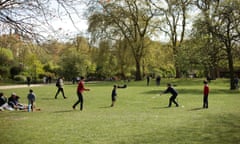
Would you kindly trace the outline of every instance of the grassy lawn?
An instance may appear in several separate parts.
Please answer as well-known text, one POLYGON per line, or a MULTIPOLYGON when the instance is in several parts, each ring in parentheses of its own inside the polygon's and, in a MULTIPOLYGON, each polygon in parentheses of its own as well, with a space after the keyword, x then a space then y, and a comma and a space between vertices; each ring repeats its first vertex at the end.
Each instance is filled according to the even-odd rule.
MULTIPOLYGON (((149 87, 146 86, 146 81, 128 83, 127 89, 117 89, 118 97, 115 107, 110 108, 111 100, 111 93, 113 82, 108 82, 86 83, 86 87, 92 90, 84 93, 84 110, 79 112, 79 106, 74 110, 72 110, 73 103, 77 100, 76 91, 76 85, 65 85, 65 92, 68 99, 64 99, 60 94, 57 99, 54 99, 56 89, 55 84, 38 87, 32 87, 37 96, 37 106, 42 110, 37 112, 5 111, 0 113, 0 124, 1 122, 0 135, 1 143, 8 144, 110 144, 210 144, 235 144, 240 143, 240 91, 230 91, 228 80, 222 79, 210 82, 209 109, 202 109, 202 92, 203 86, 202 79, 188 79, 176 80, 172 79, 166 80, 162 81, 161 86, 157 87, 153 80, 149 87), (179 93, 178 100, 180 107, 176 107, 166 108, 170 94, 159 96, 159 93, 165 89, 167 81, 175 84, 179 93)), ((27 104, 27 98, 28 88, 19 88, 15 89, 1 90, 6 96, 10 96, 11 92, 15 92, 21 97, 20 101, 27 104)), ((116 84, 123 84, 121 81, 116 84)))

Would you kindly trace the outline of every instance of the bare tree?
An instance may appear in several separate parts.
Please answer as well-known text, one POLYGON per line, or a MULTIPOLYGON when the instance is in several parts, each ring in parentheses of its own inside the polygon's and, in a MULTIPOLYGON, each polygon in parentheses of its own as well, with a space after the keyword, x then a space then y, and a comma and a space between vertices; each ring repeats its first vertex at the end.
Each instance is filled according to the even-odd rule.
POLYGON ((63 16, 68 17, 72 22, 77 31, 78 27, 75 25, 75 21, 73 15, 79 18, 79 6, 83 4, 85 0, 74 0, 76 1, 68 0, 70 1, 62 0, 0 0, 0 14, 1 34, 15 33, 26 39, 30 39, 38 37, 39 38, 41 32, 48 32, 54 30, 50 22, 48 21, 60 18, 63 16))

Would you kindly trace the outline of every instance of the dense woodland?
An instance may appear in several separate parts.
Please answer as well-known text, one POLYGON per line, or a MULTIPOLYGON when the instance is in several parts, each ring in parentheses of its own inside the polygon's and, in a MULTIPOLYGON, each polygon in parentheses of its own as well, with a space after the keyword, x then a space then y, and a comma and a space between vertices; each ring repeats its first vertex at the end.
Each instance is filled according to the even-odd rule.
MULTIPOLYGON (((77 76, 86 76, 90 80, 126 79, 137 80, 141 80, 148 75, 154 77, 158 76, 179 78, 186 77, 209 77, 213 79, 221 77, 226 77, 230 78, 230 89, 235 89, 233 82, 234 78, 240 75, 240 0, 102 0, 90 1, 86 0, 66 1, 60 0, 56 1, 57 9, 63 8, 65 10, 60 13, 47 5, 55 0, 34 0, 30 1, 18 0, 4 0, 0 2, 0 23, 1 27, 0 40, 0 79, 4 79, 25 80, 28 75, 35 81, 42 79, 45 76, 50 76, 56 78, 63 75, 68 81, 77 76), (53 38, 45 37, 39 33, 39 27, 35 29, 37 26, 50 25, 47 20, 54 15, 61 17, 61 13, 66 13, 74 25, 75 22, 72 15, 78 13, 78 5, 86 5, 84 16, 88 19, 88 32, 87 36, 80 33, 73 38, 64 40, 53 38)), ((76 29, 79 25, 75 25, 76 29)))

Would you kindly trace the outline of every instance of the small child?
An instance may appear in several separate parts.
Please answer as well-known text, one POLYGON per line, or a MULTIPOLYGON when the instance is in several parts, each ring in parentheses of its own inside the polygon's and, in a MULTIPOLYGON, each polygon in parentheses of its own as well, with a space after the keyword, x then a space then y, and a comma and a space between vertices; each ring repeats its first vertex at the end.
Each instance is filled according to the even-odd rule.
POLYGON ((31 110, 32 112, 35 106, 34 103, 36 98, 35 94, 34 94, 32 89, 30 89, 29 92, 28 97, 27 95, 28 101, 28 105, 31 105, 31 110))
POLYGON ((117 85, 114 85, 112 91, 111 98, 112 96, 112 102, 111 107, 113 107, 116 100, 117 94, 116 89, 117 91, 117 85))
POLYGON ((204 80, 203 83, 204 83, 203 94, 203 108, 208 108, 208 98, 209 92, 209 88, 207 80, 204 80))

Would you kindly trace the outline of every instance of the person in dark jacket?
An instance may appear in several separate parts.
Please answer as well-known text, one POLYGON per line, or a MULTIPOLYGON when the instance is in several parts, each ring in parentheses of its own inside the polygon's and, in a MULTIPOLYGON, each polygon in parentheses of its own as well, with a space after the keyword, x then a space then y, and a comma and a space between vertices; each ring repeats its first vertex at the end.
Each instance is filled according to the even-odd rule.
POLYGON ((173 102, 176 106, 177 108, 179 105, 175 100, 178 95, 178 92, 172 87, 170 83, 167 84, 167 89, 159 95, 169 93, 173 94, 172 95, 169 99, 169 103, 168 107, 171 107, 172 103, 173 102))
POLYGON ((66 99, 67 98, 64 93, 64 87, 63 89, 64 85, 64 80, 63 82, 64 78, 65 77, 62 77, 58 78, 58 79, 56 83, 56 86, 58 89, 55 95, 55 99, 57 99, 58 94, 61 92, 64 99, 66 99))
POLYGON ((112 102, 111 107, 113 107, 116 100, 117 94, 117 85, 114 85, 112 90, 111 99, 112 97, 112 102))

